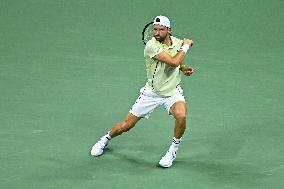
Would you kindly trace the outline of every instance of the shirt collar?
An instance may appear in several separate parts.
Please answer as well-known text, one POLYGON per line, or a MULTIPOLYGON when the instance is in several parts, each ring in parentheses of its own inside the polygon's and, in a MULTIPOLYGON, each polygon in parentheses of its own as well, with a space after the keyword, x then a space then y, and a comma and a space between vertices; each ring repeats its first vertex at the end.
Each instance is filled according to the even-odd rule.
MULTIPOLYGON (((171 42, 172 44, 169 46, 166 45, 159 42, 160 41, 154 40, 158 43, 159 43, 164 47, 168 48, 169 49, 173 49, 175 46, 176 45, 174 40, 173 36, 170 36, 171 42)), ((154 39, 155 39, 155 38, 154 37, 154 39)))

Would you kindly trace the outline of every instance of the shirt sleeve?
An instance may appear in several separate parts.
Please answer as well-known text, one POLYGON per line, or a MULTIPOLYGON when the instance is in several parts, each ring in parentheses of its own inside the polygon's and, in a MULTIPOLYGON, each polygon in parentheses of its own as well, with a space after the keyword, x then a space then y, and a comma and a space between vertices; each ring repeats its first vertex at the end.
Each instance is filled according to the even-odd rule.
POLYGON ((151 58, 155 57, 156 55, 163 51, 163 50, 160 45, 153 43, 149 42, 151 43, 147 43, 145 47, 145 56, 149 56, 151 58))

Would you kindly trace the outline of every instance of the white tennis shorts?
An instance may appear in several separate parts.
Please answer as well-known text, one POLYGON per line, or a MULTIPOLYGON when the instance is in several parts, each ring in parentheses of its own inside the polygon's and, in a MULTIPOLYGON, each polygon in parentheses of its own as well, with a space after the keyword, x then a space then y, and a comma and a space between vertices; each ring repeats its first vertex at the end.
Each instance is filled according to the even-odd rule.
POLYGON ((183 95, 183 91, 181 87, 178 85, 175 90, 175 92, 172 96, 168 97, 158 95, 155 93, 151 91, 145 86, 140 90, 140 95, 137 99, 135 103, 132 107, 129 112, 134 115, 138 117, 143 117, 148 119, 153 111, 159 106, 162 105, 168 112, 170 116, 170 109, 174 103, 178 102, 176 101, 181 101, 185 102, 185 99, 183 95))

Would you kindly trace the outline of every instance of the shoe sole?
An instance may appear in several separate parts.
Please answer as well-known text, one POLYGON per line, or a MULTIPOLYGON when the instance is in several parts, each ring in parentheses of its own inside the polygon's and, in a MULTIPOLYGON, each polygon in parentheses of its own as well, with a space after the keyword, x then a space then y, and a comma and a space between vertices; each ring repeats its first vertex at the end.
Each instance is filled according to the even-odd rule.
POLYGON ((100 156, 104 153, 98 154, 92 155, 94 154, 90 153, 91 156, 96 157, 100 156))
POLYGON ((163 165, 159 163, 160 166, 164 168, 168 168, 172 166, 172 164, 168 165, 163 165))

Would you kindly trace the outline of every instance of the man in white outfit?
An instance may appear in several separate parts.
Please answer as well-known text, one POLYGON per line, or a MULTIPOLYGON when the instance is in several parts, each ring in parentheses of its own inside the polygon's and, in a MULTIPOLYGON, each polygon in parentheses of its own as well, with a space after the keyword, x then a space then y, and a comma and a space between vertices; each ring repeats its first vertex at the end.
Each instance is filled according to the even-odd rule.
POLYGON ((187 110, 185 100, 183 95, 183 91, 180 86, 181 78, 181 72, 185 75, 189 76, 193 73, 193 69, 191 67, 184 65, 184 60, 187 52, 193 45, 193 41, 185 38, 182 40, 174 37, 170 34, 171 30, 170 21, 166 16, 157 16, 154 20, 153 26, 154 30, 154 37, 150 40, 147 43, 144 50, 144 55, 146 63, 147 76, 148 80, 145 86, 139 91, 141 93, 123 121, 115 124, 113 126, 109 131, 107 135, 103 136, 91 149, 91 155, 96 156, 102 155, 104 149, 112 138, 130 130, 142 118, 148 118, 155 108, 161 105, 175 118, 174 133, 172 143, 168 150, 159 162, 162 167, 170 167, 176 156, 179 145, 186 128, 186 116, 187 110))

